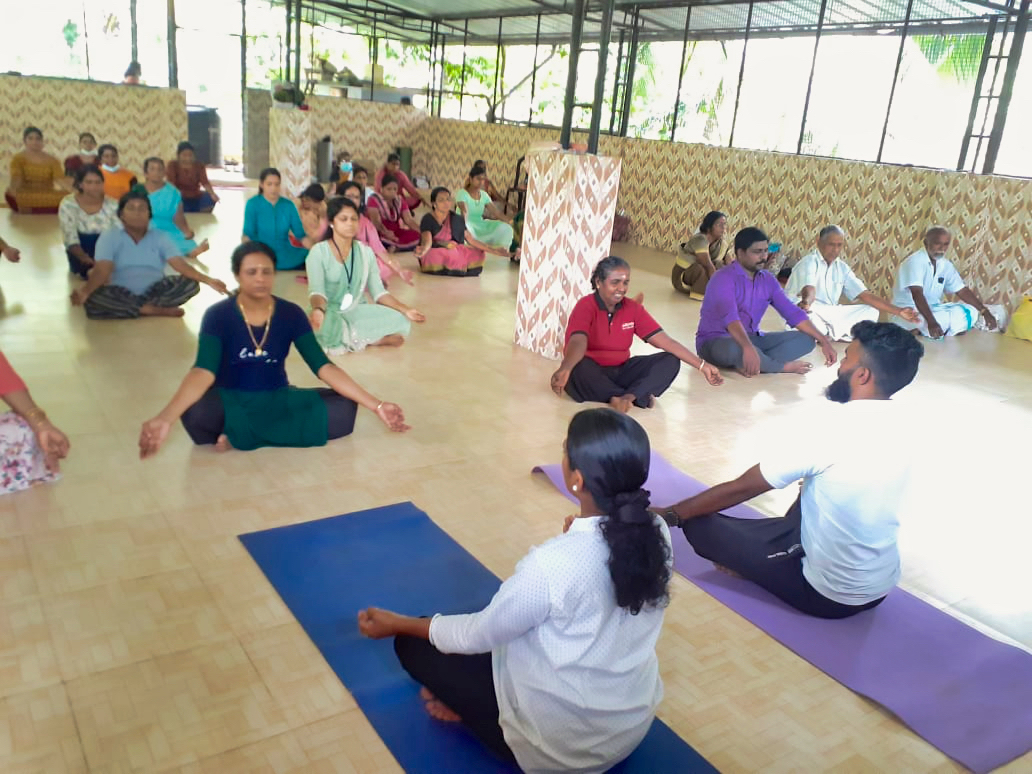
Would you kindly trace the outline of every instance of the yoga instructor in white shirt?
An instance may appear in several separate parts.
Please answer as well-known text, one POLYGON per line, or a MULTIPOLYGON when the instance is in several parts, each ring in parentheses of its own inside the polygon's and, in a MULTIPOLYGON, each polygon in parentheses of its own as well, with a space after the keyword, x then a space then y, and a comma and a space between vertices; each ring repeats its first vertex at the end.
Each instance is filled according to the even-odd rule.
POLYGON ((529 772, 604 772, 628 756, 646 736, 663 693, 655 647, 663 621, 672 563, 669 529, 660 517, 648 512, 649 494, 641 488, 649 474, 650 448, 646 432, 631 418, 606 407, 581 411, 571 420, 564 448, 563 469, 565 484, 581 503, 580 515, 567 517, 563 534, 531 550, 483 611, 471 614, 414 618, 371 607, 358 614, 360 632, 371 638, 395 637, 394 647, 403 667, 420 684, 429 713, 440 720, 463 722, 496 756, 529 772))
POLYGON ((827 398, 842 405, 834 408, 835 417, 822 417, 824 431, 795 434, 779 439, 776 451, 736 479, 711 488, 664 511, 666 522, 680 526, 695 551, 721 568, 753 582, 805 614, 823 618, 845 618, 877 606, 899 581, 900 559, 897 543, 900 505, 908 485, 912 460, 916 453, 912 445, 893 442, 899 428, 913 422, 904 407, 888 399, 914 379, 924 346, 913 336, 895 324, 864 321, 855 325, 835 382, 826 389, 827 398), (726 516, 721 512, 770 490, 786 488, 802 479, 801 494, 785 517, 748 519, 726 516))

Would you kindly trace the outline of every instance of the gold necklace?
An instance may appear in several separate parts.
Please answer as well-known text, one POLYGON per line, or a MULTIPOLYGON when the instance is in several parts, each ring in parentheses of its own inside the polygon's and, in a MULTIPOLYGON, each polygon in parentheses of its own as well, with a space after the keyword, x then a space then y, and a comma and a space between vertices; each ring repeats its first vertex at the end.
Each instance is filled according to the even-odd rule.
POLYGON ((242 303, 238 299, 238 306, 241 312, 249 336, 255 348, 255 356, 260 357, 264 354, 264 346, 268 338, 271 324, 274 302, 270 302, 267 320, 264 327, 264 331, 260 343, 255 337, 251 325, 248 320, 242 303))

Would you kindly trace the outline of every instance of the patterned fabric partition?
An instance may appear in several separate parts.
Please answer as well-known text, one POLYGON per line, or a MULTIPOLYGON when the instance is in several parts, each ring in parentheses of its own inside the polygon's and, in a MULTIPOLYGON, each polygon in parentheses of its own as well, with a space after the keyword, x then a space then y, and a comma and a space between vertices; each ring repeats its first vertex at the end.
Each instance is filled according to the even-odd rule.
POLYGON ((187 138, 187 118, 184 92, 177 90, 28 76, 0 76, 0 172, 2 187, 6 189, 11 157, 22 149, 22 133, 26 126, 36 126, 43 130, 47 151, 62 160, 78 150, 78 135, 85 131, 93 132, 99 143, 112 143, 119 149, 121 164, 140 173, 145 157, 159 156, 165 159, 173 158, 177 143, 187 138))
POLYGON ((331 136, 335 156, 345 149, 350 153, 353 161, 369 168, 371 180, 376 171, 385 163, 387 155, 398 147, 412 147, 414 152, 413 169, 414 174, 427 174, 426 160, 416 153, 416 140, 422 126, 428 119, 427 113, 409 106, 331 97, 312 96, 308 100, 313 123, 313 140, 317 141, 326 136, 331 136))
POLYGON ((291 197, 296 197, 311 183, 312 175, 311 163, 312 155, 312 120, 309 112, 290 108, 273 108, 269 112, 269 130, 270 164, 281 172, 282 194, 291 197))
MULTIPOLYGON (((624 159, 626 170, 617 205, 630 217, 634 242, 670 253, 694 232, 705 213, 711 209, 727 211, 732 232, 749 224, 763 227, 791 259, 809 252, 821 227, 831 222, 842 226, 848 233, 847 258, 873 291, 888 295, 898 263, 919 246, 925 228, 939 222, 952 228, 955 239, 951 256, 970 285, 987 301, 1012 307, 1032 288, 1032 181, 706 146, 603 136, 600 140, 600 155, 624 159)), ((493 182, 503 192, 513 183, 516 161, 532 143, 559 139, 557 130, 432 118, 410 107, 322 97, 312 97, 313 139, 330 134, 337 150, 347 148, 356 160, 378 164, 394 146, 412 146, 414 171, 454 190, 461 186, 474 159, 485 159, 493 182)))
MULTIPOLYGON (((919 248, 924 230, 939 222, 953 229, 952 258, 969 284, 987 301, 1014 307, 1022 295, 1032 292, 1032 181, 706 146, 603 136, 598 150, 602 155, 623 158, 625 167, 617 208, 629 215, 635 242, 671 253, 696 230, 704 214, 713 208, 728 212, 731 232, 748 225, 762 226, 788 257, 798 257, 811 250, 820 227, 832 222, 848 231, 847 258, 873 291, 888 296, 897 267, 908 254, 919 248)), ((532 142, 558 139, 558 131, 429 118, 417 139, 416 152, 427 160, 432 183, 460 187, 473 159, 485 159, 496 185, 511 185, 516 162, 532 142)))
POLYGON ((530 154, 527 161, 530 183, 528 188, 514 340, 519 345, 552 359, 561 357, 568 317, 575 303, 590 291, 589 279, 594 266, 609 253, 621 168, 621 159, 552 152, 530 154))

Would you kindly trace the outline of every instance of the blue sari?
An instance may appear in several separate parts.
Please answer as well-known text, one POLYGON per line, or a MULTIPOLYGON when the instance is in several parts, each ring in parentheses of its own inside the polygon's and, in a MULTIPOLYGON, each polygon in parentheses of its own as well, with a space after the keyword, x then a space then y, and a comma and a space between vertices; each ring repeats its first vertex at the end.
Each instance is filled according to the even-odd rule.
POLYGON ((154 192, 148 192, 152 210, 152 226, 165 233, 172 241, 181 255, 186 256, 197 247, 196 242, 185 238, 173 219, 182 200, 181 193, 167 181, 164 187, 154 192))

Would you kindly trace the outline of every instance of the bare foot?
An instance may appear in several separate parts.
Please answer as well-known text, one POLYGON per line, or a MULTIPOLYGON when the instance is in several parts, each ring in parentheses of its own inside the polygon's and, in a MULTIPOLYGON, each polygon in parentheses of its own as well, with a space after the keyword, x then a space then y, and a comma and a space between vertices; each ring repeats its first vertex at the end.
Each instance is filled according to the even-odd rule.
POLYGON ((425 686, 420 689, 420 697, 424 700, 426 710, 430 716, 439 721, 452 723, 461 721, 461 717, 436 698, 425 686))
POLYGON ((404 337, 398 334, 391 334, 384 337, 378 341, 373 343, 371 346, 376 346, 399 347, 404 343, 404 337))
POLYGON ((628 413, 633 404, 634 399, 634 395, 625 395, 611 398, 609 402, 609 406, 620 413, 628 413))
POLYGON ((196 259, 200 255, 210 249, 209 241, 205 239, 193 250, 190 252, 188 257, 192 259, 196 259))
POLYGON ((216 452, 223 453, 232 449, 233 448, 230 443, 228 437, 224 434, 220 434, 214 446, 216 452))
POLYGON ((718 571, 727 575, 731 577, 738 578, 744 577, 736 572, 729 569, 721 565, 714 563, 714 568, 718 571))
POLYGON ((785 367, 781 369, 781 373, 786 374, 803 374, 808 373, 813 370, 813 363, 808 363, 804 360, 791 360, 785 364, 785 367))
POLYGON ((150 304, 146 304, 140 307, 139 314, 142 316, 154 316, 177 317, 184 317, 185 311, 179 307, 162 307, 150 304))

